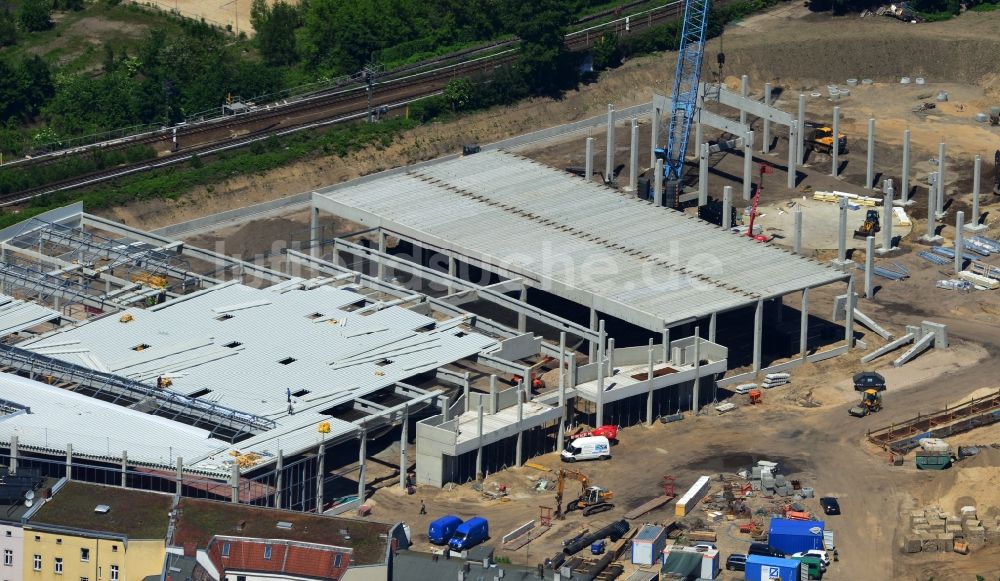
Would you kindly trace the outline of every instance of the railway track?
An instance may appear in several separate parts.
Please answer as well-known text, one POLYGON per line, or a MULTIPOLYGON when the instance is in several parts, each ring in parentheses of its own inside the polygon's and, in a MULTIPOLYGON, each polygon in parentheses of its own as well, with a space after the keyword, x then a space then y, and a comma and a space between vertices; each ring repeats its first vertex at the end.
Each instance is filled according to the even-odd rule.
MULTIPOLYGON (((189 125, 176 133, 178 147, 161 158, 97 171, 0 196, 0 207, 22 204, 37 197, 97 184, 143 171, 165 167, 190 159, 193 155, 206 156, 248 145, 272 135, 282 135, 301 130, 361 118, 368 112, 367 86, 358 84, 320 92, 292 101, 263 105, 248 113, 202 124, 189 125)), ((391 71, 373 85, 373 106, 399 106, 439 92, 451 79, 485 73, 515 61, 517 41, 513 40, 463 52, 461 60, 448 64, 456 55, 391 71)), ((680 1, 670 3, 567 34, 565 42, 570 51, 587 50, 608 30, 631 35, 679 17, 684 7, 680 1)), ((172 132, 158 132, 153 134, 88 148, 84 152, 94 149, 108 151, 148 144, 170 143, 173 138, 172 132)), ((63 155, 40 158, 35 165, 54 163, 67 157, 63 155)))

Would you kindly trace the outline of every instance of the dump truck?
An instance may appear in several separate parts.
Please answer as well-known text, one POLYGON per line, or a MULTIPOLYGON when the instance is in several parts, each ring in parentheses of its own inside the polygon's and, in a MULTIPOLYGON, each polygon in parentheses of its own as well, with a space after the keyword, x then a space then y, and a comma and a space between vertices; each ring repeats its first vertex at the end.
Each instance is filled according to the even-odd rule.
POLYGON ((863 417, 872 413, 876 413, 882 409, 882 398, 881 393, 874 389, 868 389, 863 392, 861 402, 856 406, 849 409, 849 414, 856 417, 863 417))
MULTIPOLYGON (((831 155, 833 150, 833 131, 831 127, 818 123, 806 122, 807 130, 805 141, 807 146, 817 152, 831 155)), ((838 154, 845 154, 849 153, 846 135, 838 132, 838 154)))

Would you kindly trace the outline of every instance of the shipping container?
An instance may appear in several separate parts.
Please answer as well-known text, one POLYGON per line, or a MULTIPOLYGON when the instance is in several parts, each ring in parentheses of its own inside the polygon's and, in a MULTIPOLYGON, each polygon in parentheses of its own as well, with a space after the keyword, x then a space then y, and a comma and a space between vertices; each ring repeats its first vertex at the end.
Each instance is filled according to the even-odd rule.
POLYGON ((800 563, 794 560, 754 555, 749 555, 746 562, 745 577, 746 581, 800 581, 800 563))
POLYGON ((768 540, 769 545, 787 554, 807 551, 813 549, 824 550, 824 521, 806 521, 771 518, 768 540))
POLYGON ((666 531, 664 527, 651 524, 646 524, 639 531, 633 539, 632 548, 632 564, 652 565, 656 563, 662 554, 666 540, 666 531))
POLYGON ((663 554, 663 564, 660 570, 670 578, 705 579, 715 579, 721 571, 719 551, 714 549, 706 550, 688 546, 672 545, 665 547, 663 554))

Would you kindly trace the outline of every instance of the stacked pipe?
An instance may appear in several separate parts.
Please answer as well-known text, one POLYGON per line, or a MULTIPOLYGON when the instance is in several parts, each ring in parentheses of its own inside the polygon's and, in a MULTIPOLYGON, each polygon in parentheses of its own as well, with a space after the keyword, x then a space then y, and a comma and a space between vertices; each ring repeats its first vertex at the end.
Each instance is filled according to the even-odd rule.
POLYGON ((981 236, 973 236, 971 239, 989 248, 991 252, 1000 253, 1000 241, 985 237, 981 236))
POLYGON ((595 532, 583 536, 567 544, 563 549, 563 553, 567 556, 572 555, 589 546, 594 542, 609 537, 613 543, 626 534, 630 528, 629 523, 625 520, 620 520, 610 524, 595 532))
POLYGON ((765 375, 764 380, 761 385, 763 388, 768 389, 786 384, 790 382, 790 374, 786 373, 770 373, 765 375))
MULTIPOLYGON (((953 249, 941 247, 932 247, 931 251, 935 254, 946 257, 946 258, 953 259, 955 255, 955 251, 953 249)), ((972 261, 977 259, 975 255, 969 254, 963 252, 963 259, 972 261)))
POLYGON ((942 266, 949 264, 950 260, 945 257, 931 252, 925 251, 921 251, 917 254, 922 258, 937 265, 942 266))

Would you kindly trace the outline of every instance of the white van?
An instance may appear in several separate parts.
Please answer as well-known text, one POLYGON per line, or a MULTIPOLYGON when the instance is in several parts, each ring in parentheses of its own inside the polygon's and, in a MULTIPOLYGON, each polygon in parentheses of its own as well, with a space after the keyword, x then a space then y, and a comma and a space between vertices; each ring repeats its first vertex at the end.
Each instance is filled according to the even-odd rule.
POLYGON ((593 436, 578 438, 569 442, 560 455, 563 462, 574 462, 578 460, 591 460, 595 459, 606 460, 611 459, 611 447, 608 438, 604 436, 593 436))

